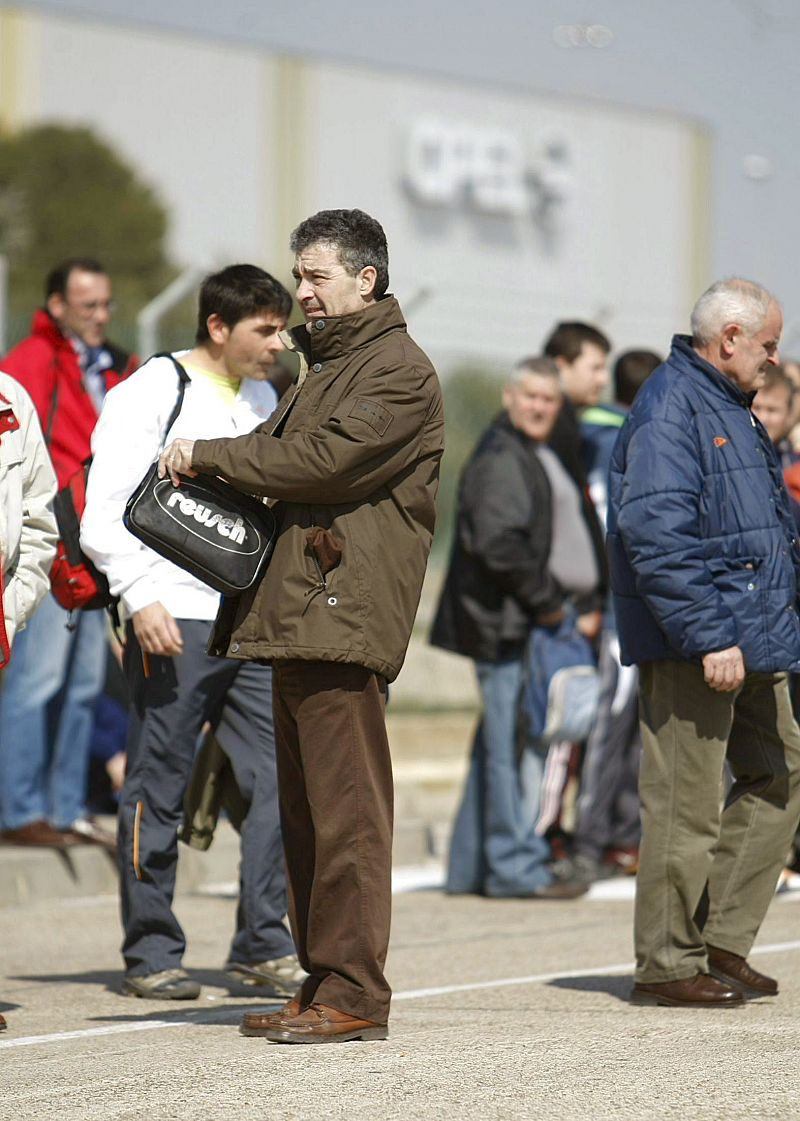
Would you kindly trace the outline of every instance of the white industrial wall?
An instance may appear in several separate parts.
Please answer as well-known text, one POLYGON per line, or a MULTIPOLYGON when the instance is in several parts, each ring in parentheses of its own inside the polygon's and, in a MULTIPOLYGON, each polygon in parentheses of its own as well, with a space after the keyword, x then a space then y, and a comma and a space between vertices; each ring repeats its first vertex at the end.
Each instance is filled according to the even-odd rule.
POLYGON ((157 190, 172 214, 171 250, 179 262, 205 265, 233 259, 251 259, 285 276, 289 269, 286 237, 294 221, 317 208, 360 205, 380 218, 389 234, 393 289, 408 305, 414 335, 445 368, 463 360, 501 365, 537 349, 545 332, 558 317, 586 317, 602 323, 618 347, 644 344, 664 350, 673 331, 685 328, 687 312, 707 267, 705 140, 697 126, 681 119, 391 72, 281 57, 169 33, 151 33, 119 25, 0 10, 0 111, 13 126, 44 119, 88 123, 113 142, 157 190), (469 166, 447 202, 425 204, 409 188, 411 135, 425 121, 446 135, 465 135, 477 144, 498 130, 517 147, 526 173, 540 167, 544 143, 559 145, 567 155, 557 182, 566 197, 552 212, 546 235, 528 207, 511 214, 489 213, 476 196, 469 166))

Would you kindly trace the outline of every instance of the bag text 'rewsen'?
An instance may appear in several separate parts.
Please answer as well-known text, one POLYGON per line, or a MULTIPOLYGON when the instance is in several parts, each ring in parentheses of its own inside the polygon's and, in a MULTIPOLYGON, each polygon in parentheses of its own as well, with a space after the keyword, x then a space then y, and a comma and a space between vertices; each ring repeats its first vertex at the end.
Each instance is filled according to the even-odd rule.
POLYGON ((216 527, 218 533, 237 544, 243 544, 246 538, 246 531, 243 519, 239 517, 234 520, 212 512, 210 508, 188 497, 182 495, 176 489, 167 501, 167 507, 174 507, 179 504, 181 514, 187 517, 192 517, 199 523, 205 525, 209 528, 216 527))

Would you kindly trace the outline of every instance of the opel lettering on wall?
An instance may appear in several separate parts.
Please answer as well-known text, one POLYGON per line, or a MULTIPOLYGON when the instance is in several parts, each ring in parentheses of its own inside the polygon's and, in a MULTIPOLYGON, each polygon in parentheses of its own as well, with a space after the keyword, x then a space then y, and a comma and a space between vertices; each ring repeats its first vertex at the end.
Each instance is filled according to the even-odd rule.
POLYGON ((480 212, 511 217, 530 215, 540 218, 555 205, 566 201, 571 187, 566 147, 560 142, 550 142, 544 145, 536 159, 528 159, 518 138, 506 129, 479 127, 426 118, 414 123, 409 137, 405 186, 416 201, 430 206, 453 207, 464 205, 480 212))

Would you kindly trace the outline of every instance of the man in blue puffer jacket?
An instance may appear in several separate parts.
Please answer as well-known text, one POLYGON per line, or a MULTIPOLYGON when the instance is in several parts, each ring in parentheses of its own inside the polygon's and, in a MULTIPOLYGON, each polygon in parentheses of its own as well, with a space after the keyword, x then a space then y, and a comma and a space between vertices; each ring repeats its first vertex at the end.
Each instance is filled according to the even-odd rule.
POLYGON ((639 664, 643 754, 640 778, 643 833, 635 915, 636 975, 632 999, 637 1003, 707 1007, 739 1005, 745 996, 777 995, 777 982, 753 970, 745 961, 765 914, 800 815, 800 733, 792 715, 786 673, 800 671, 800 554, 779 464, 768 435, 750 407, 769 367, 777 363, 783 314, 775 298, 758 284, 736 278, 719 282, 701 296, 692 313, 692 337, 676 335, 669 358, 644 385, 619 436, 611 464, 608 546, 623 664, 639 664), (726 758, 735 779, 722 808, 719 804, 726 758))

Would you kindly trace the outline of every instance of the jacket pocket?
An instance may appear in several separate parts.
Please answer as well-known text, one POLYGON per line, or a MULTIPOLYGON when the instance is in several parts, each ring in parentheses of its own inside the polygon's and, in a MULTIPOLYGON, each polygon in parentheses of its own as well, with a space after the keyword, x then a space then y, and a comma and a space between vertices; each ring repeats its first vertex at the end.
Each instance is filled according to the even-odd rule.
POLYGON ((740 637, 740 644, 749 652, 757 652, 760 657, 765 637, 765 605, 767 597, 766 573, 761 571, 763 558, 752 556, 732 559, 716 558, 707 562, 713 578, 713 582, 725 605, 736 621, 740 637))
POLYGON ((723 597, 733 596, 746 597, 760 591, 762 579, 761 568, 763 558, 751 556, 742 558, 713 558, 706 562, 712 576, 714 585, 723 597))
MULTIPOLYGON (((318 595, 328 592, 329 576, 341 563, 343 551, 343 542, 330 530, 318 526, 314 526, 305 533, 305 552, 311 559, 317 579, 311 588, 306 593, 306 604, 303 611, 304 615, 310 604, 318 595)), ((330 596, 328 601, 330 605, 336 606, 336 596, 330 596)))
POLYGON ((340 564, 343 550, 342 543, 331 530, 313 526, 306 534, 306 544, 322 580, 340 564))

